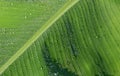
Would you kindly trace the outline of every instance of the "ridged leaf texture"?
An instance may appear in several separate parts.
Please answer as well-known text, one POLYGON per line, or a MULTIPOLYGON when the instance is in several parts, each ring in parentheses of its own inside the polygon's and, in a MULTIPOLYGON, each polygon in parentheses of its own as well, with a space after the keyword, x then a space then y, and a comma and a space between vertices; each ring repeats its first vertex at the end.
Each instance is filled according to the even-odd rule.
POLYGON ((0 0, 0 76, 120 76, 120 0, 0 0))

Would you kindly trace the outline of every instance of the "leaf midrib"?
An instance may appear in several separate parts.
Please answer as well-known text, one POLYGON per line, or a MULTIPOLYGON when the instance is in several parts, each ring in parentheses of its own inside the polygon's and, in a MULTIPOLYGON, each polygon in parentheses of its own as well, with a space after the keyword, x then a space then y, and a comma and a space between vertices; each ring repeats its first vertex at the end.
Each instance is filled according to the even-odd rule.
POLYGON ((32 44, 33 43, 46 31, 49 27, 51 27, 54 22, 55 22, 66 12, 80 0, 70 0, 66 3, 65 4, 60 10, 59 9, 57 13, 56 11, 56 14, 49 19, 35 34, 20 48, 6 63, 0 67, 0 76, 13 62, 27 50, 27 48, 29 48, 32 44))

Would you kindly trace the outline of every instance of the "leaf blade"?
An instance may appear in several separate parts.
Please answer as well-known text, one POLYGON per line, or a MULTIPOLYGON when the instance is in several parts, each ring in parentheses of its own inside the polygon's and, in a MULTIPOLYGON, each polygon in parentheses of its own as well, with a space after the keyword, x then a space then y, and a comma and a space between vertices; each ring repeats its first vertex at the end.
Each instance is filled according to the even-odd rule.
POLYGON ((0 74, 2 74, 5 70, 6 68, 7 70, 7 66, 8 68, 10 64, 11 65, 20 55, 24 53, 24 52, 34 41, 38 39, 38 37, 42 35, 42 32, 43 34, 45 30, 46 31, 56 20, 60 17, 69 9, 80 0, 75 0, 73 1, 68 1, 56 14, 51 18, 49 18, 51 19, 47 21, 43 26, 44 27, 39 28, 41 29, 39 30, 34 34, 32 38, 31 38, 25 43, 23 47, 22 47, 9 59, 0 69, 0 74))

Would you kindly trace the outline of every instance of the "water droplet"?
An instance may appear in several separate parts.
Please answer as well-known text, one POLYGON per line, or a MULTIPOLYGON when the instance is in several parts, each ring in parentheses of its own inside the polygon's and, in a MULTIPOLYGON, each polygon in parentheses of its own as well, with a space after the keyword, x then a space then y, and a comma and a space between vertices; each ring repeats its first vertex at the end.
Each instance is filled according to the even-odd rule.
POLYGON ((27 17, 28 16, 23 17, 26 19, 27 17))
POLYGON ((57 76, 57 73, 54 73, 54 76, 57 76))
POLYGON ((98 38, 98 36, 95 37, 98 38))
POLYGON ((11 6, 13 6, 13 3, 11 3, 11 6))
POLYGON ((13 45, 15 43, 12 42, 9 44, 13 45))
POLYGON ((15 32, 12 32, 12 34, 15 34, 15 32))
POLYGON ((44 68, 41 67, 40 69, 42 70, 44 68))
POLYGON ((29 14, 32 15, 32 13, 29 14))

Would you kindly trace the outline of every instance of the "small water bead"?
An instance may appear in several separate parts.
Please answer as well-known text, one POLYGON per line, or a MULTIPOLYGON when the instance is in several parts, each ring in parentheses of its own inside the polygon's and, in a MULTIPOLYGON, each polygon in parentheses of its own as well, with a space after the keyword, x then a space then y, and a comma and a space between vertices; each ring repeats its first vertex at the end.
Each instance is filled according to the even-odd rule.
POLYGON ((13 3, 11 3, 11 6, 13 6, 13 3))
POLYGON ((12 34, 15 34, 15 32, 12 32, 12 34))
POLYGON ((43 67, 39 68, 42 70, 43 70, 43 67))
POLYGON ((23 17, 26 19, 27 17, 28 16, 23 17))
POLYGON ((102 35, 98 35, 94 37, 97 39, 101 39, 102 37, 102 35))
POLYGON ((29 14, 32 15, 32 13, 29 14))
POLYGON ((57 76, 57 73, 54 73, 54 76, 57 76))
POLYGON ((95 37, 98 38, 98 36, 95 37))

